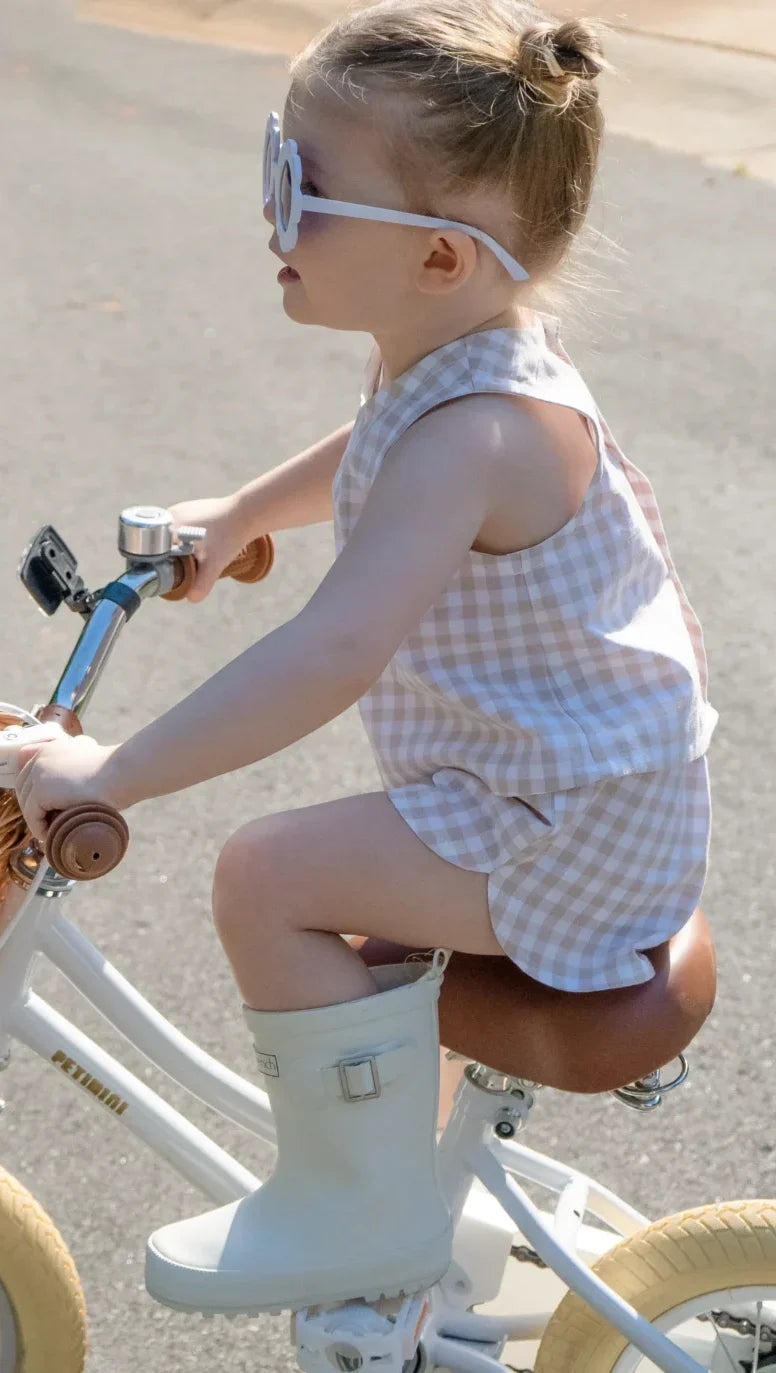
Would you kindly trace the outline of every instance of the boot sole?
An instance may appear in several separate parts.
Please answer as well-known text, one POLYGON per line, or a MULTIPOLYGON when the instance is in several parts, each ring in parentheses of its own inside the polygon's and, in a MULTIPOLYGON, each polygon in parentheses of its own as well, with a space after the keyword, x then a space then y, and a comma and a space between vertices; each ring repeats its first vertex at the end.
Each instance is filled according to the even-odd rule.
MULTIPOLYGON (((231 1303, 205 1300, 201 1301, 181 1299, 180 1288, 186 1284, 173 1281, 178 1272, 189 1274, 187 1269, 178 1269, 149 1246, 147 1251, 146 1288, 152 1298, 170 1308, 190 1313, 199 1313, 205 1317, 219 1315, 230 1317, 241 1315, 279 1314, 315 1305, 327 1306, 342 1301, 361 1299, 371 1302, 384 1298, 409 1296, 431 1288, 443 1278, 451 1263, 449 1248, 451 1232, 447 1232, 445 1239, 449 1247, 443 1265, 429 1266, 427 1256, 421 1272, 407 1275, 409 1265, 406 1259, 401 1263, 402 1279, 373 1286, 362 1284, 354 1292, 352 1280, 324 1289, 320 1286, 283 1301, 257 1302, 251 1299, 231 1303), (161 1284, 155 1288, 151 1284, 154 1278, 162 1278, 161 1284), (169 1285, 163 1278, 173 1278, 169 1285)), ((212 1282, 212 1273, 203 1273, 203 1284, 212 1282)))

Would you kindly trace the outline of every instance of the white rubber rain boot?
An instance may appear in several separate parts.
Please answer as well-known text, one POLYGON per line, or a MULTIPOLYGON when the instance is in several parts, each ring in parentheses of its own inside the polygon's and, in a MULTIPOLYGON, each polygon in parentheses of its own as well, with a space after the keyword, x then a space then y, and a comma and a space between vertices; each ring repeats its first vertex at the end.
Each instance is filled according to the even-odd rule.
POLYGON ((212 1313, 276 1312, 361 1297, 367 1300, 428 1289, 444 1275, 451 1261, 452 1223, 437 1177, 436 1138, 439 1080, 438 997, 447 957, 438 949, 432 960, 371 968, 380 991, 373 996, 314 1009, 285 1012, 244 1011, 275 1119, 278 1152, 275 1173, 256 1192, 232 1204, 154 1232, 147 1246, 146 1284, 151 1297, 174 1308, 212 1313))

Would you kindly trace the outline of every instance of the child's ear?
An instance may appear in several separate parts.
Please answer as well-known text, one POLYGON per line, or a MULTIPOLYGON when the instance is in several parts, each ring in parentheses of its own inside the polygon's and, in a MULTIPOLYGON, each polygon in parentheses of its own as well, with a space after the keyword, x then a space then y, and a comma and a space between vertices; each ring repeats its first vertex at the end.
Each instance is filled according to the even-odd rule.
POLYGON ((421 291, 431 294, 447 293, 460 287, 469 279, 477 266, 477 246, 473 238, 461 229, 434 230, 430 236, 427 252, 419 274, 418 286, 421 291))

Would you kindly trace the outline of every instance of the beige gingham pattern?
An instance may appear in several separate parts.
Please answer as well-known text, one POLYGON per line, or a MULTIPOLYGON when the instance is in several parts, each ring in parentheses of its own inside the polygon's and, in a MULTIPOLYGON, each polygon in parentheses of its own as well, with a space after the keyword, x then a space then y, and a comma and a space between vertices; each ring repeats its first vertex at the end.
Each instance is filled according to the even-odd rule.
POLYGON ((457 339, 423 358, 389 386, 379 391, 379 354, 370 355, 363 401, 333 486, 335 543, 338 554, 355 526, 381 462, 404 430, 431 407, 457 396, 485 391, 524 394, 574 408, 587 417, 598 446, 598 467, 579 511, 562 529, 536 547, 501 556, 470 551, 441 597, 429 609, 358 704, 387 793, 412 829, 436 853, 459 866, 488 873, 493 930, 507 955, 538 980, 569 990, 594 990, 645 981, 653 970, 638 950, 660 943, 683 926, 701 895, 708 859, 710 808, 705 754, 718 716, 706 699, 706 664, 701 630, 673 567, 652 488, 644 475, 623 456, 583 380, 560 345, 556 321, 542 316, 530 328, 492 330, 457 339))

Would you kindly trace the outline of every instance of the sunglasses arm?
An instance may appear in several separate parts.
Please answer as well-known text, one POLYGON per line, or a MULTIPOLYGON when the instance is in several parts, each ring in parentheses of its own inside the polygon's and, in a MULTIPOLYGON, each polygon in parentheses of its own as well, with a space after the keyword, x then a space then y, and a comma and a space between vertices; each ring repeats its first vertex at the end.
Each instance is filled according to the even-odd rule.
POLYGON ((437 227, 458 229, 482 241, 496 256, 514 280, 528 280, 528 273, 492 237, 483 231, 463 223, 382 208, 356 205, 350 202, 341 202, 315 196, 300 195, 301 209, 305 210, 353 218, 364 218, 378 221, 407 224, 419 227, 437 227))

